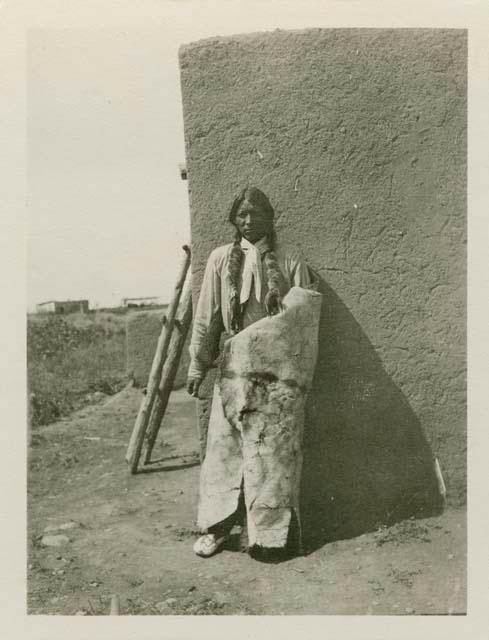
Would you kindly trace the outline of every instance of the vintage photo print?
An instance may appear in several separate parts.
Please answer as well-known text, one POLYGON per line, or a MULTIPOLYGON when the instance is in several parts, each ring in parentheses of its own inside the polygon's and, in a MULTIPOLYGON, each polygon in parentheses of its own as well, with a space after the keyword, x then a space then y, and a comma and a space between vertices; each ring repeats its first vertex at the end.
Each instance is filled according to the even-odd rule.
POLYGON ((488 63, 480 29, 460 11, 438 22, 430 11, 425 19, 409 20, 405 9, 388 16, 371 2, 371 17, 348 15, 339 2, 333 15, 318 3, 190 2, 160 2, 153 13, 127 3, 93 12, 88 9, 24 17, 26 224, 23 389, 24 416, 15 423, 26 435, 20 451, 27 465, 19 500, 26 499, 23 610, 26 633, 49 634, 49 626, 67 615, 74 625, 109 623, 124 631, 154 628, 157 637, 185 637, 250 630, 266 616, 282 636, 307 624, 360 632, 385 633, 385 620, 403 638, 413 629, 472 629, 481 592, 468 582, 468 538, 478 527, 467 522, 468 475, 478 473, 468 448, 468 348, 470 344, 470 255, 466 243, 477 215, 477 147, 471 155, 471 121, 487 139, 487 124, 477 110, 487 99, 487 80, 476 79, 488 63))

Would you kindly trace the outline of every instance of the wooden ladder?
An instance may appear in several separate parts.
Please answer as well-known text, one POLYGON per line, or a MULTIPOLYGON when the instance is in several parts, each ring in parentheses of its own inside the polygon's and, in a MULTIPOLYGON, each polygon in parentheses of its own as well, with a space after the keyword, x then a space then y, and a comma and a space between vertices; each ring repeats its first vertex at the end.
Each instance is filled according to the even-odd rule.
POLYGON ((185 255, 178 276, 173 296, 163 323, 147 384, 146 394, 142 400, 128 446, 125 459, 132 474, 137 473, 144 446, 144 465, 148 464, 151 460, 151 455, 166 409, 178 368, 185 341, 192 321, 192 307, 191 282, 189 281, 182 301, 181 310, 177 319, 177 313, 184 288, 190 264, 191 253, 188 245, 183 245, 185 255))

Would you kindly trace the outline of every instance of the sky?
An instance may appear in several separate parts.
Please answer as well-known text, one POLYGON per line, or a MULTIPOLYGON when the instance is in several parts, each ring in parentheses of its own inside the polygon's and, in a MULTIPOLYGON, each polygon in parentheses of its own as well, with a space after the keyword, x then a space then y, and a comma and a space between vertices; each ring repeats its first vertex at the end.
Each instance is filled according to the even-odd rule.
POLYGON ((50 299, 88 298, 91 305, 116 306, 122 297, 155 295, 169 297, 182 251, 181 245, 190 241, 187 183, 181 180, 177 164, 185 160, 177 55, 178 38, 169 38, 160 30, 101 29, 31 30, 28 41, 28 130, 28 306, 50 299))

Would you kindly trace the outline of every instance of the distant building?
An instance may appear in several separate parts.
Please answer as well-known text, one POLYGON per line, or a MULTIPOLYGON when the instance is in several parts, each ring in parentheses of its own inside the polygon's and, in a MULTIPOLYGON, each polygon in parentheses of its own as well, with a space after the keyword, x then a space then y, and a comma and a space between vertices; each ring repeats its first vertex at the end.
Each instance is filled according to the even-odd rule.
POLYGON ((39 313, 55 313, 59 314, 78 313, 87 313, 89 310, 89 300, 68 300, 66 301, 47 301, 36 305, 36 311, 39 313))
POLYGON ((121 301, 121 306, 130 308, 139 307, 143 307, 162 306, 161 298, 154 296, 149 297, 139 297, 123 298, 121 301))

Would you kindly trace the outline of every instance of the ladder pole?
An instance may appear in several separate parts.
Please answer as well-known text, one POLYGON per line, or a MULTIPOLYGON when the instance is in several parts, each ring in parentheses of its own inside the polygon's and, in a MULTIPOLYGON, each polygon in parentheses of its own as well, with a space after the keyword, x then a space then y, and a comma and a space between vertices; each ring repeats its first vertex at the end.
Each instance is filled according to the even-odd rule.
POLYGON ((182 305, 182 312, 175 324, 175 328, 172 335, 168 351, 168 355, 163 368, 161 380, 152 409, 145 440, 145 445, 144 464, 149 463, 155 442, 165 414, 170 396, 177 373, 181 357, 192 319, 192 292, 190 282, 184 294, 182 305))
POLYGON ((132 474, 136 473, 141 453, 143 442, 151 412, 160 383, 162 370, 166 359, 169 345, 175 322, 177 310, 188 270, 190 265, 190 248, 184 244, 185 256, 180 269, 175 287, 174 293, 167 312, 166 320, 163 324, 149 376, 146 394, 143 398, 140 407, 131 436, 125 458, 132 474))

